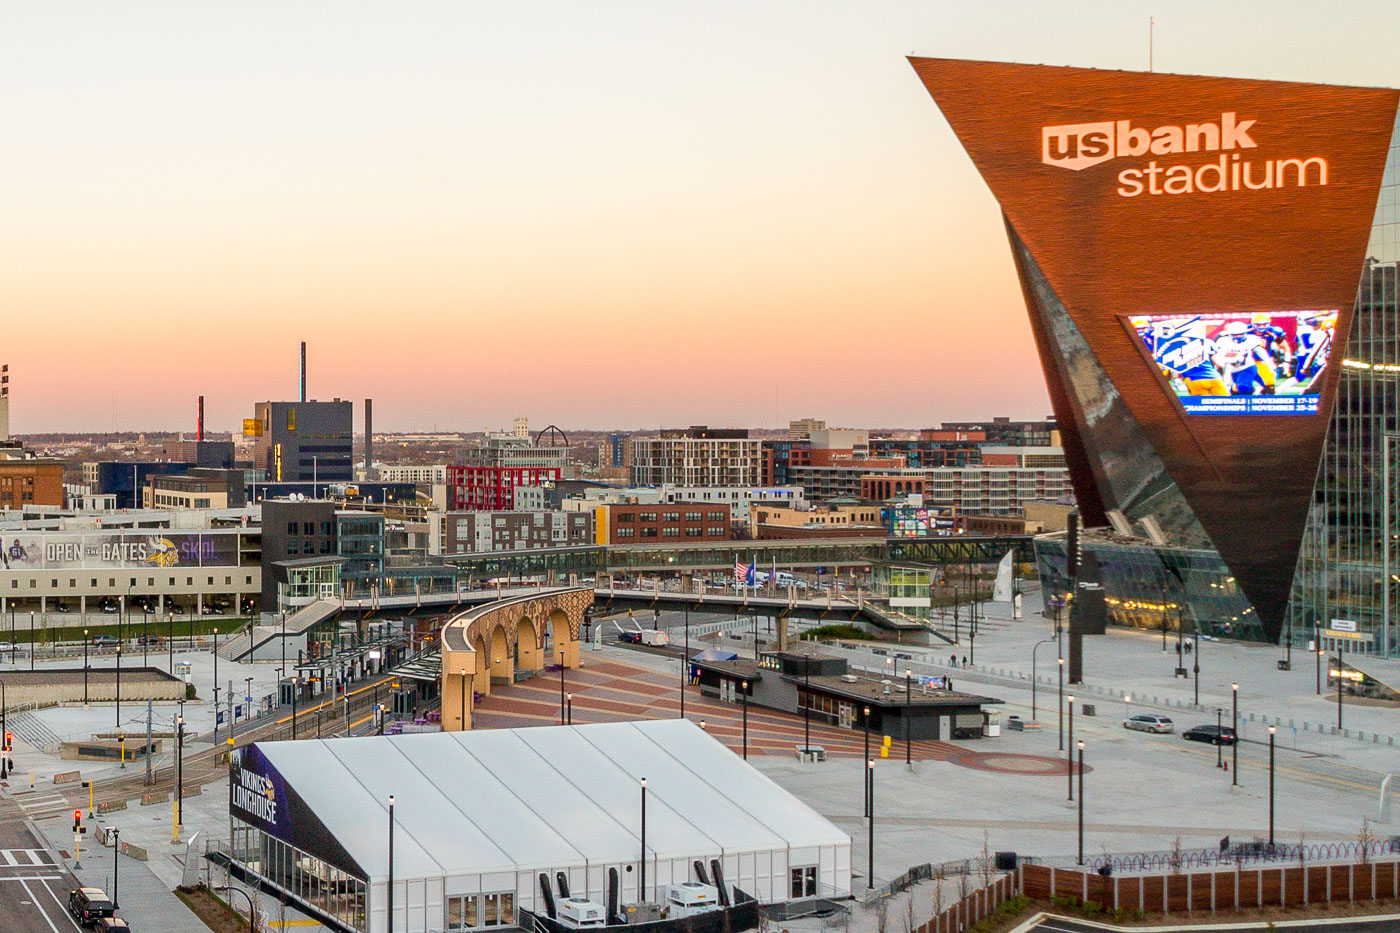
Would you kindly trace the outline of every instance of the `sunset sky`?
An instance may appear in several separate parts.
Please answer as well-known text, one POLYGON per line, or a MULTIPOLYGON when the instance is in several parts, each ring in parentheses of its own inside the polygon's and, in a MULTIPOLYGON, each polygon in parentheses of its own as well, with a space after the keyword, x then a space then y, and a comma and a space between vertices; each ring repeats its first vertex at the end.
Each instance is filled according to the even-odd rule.
POLYGON ((295 398, 297 341, 309 340, 311 395, 374 399, 378 429, 482 430, 528 414, 535 426, 644 428, 675 424, 774 425, 808 415, 845 425, 914 427, 997 414, 1039 418, 1050 411, 996 205, 904 57, 911 54, 1145 70, 1149 15, 1156 15, 1156 67, 1162 71, 1400 86, 1400 2, 894 2, 890 0, 639 0, 158 3, 42 1, 6 4, 0 15, 0 81, 5 127, 0 191, 0 272, 15 432, 193 428, 196 395, 206 395, 210 428, 234 429, 257 400, 295 398))

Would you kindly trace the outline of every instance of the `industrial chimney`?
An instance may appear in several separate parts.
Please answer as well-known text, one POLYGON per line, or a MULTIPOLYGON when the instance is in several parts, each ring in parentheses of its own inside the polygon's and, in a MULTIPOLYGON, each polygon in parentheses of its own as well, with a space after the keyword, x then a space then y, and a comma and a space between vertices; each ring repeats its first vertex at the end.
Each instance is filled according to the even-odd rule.
POLYGON ((201 443, 204 439, 204 396, 198 396, 196 441, 201 443))
POLYGON ((377 473, 373 464, 373 432, 372 409, 372 399, 366 398, 364 402, 364 433, 365 481, 373 481, 377 479, 377 473))
POLYGON ((307 402, 306 373, 306 341, 300 342, 300 398, 301 402, 307 402))

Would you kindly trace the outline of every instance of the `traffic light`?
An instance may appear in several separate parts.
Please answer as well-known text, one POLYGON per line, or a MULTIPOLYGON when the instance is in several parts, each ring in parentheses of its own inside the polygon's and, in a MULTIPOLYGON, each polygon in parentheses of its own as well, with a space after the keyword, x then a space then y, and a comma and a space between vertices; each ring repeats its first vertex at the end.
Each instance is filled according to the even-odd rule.
POLYGON ((75 809, 73 812, 73 830, 75 834, 79 834, 82 829, 81 823, 82 817, 82 813, 81 809, 75 809))
POLYGON ((13 733, 7 730, 4 735, 4 751, 9 752, 12 746, 13 733))

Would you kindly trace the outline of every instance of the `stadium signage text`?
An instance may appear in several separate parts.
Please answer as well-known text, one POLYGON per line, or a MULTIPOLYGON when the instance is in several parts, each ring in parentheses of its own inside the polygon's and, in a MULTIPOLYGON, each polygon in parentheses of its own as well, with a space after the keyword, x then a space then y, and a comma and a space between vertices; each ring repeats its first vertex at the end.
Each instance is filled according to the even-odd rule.
POLYGON ((1077 171, 1114 159, 1221 151, 1219 158, 1199 165, 1160 165, 1154 158, 1143 167, 1121 169, 1117 176, 1119 196, 1206 193, 1286 187, 1328 184, 1328 162, 1322 157, 1243 160, 1237 150, 1255 149, 1258 145, 1251 134, 1258 120, 1240 120, 1233 111, 1222 113, 1219 122, 1161 126, 1151 130, 1133 125, 1130 119, 1042 127, 1042 164, 1077 171))
POLYGON ((237 779, 232 788, 232 805, 237 808, 268 823, 273 824, 277 823, 277 808, 272 781, 268 778, 240 767, 236 772, 237 779))

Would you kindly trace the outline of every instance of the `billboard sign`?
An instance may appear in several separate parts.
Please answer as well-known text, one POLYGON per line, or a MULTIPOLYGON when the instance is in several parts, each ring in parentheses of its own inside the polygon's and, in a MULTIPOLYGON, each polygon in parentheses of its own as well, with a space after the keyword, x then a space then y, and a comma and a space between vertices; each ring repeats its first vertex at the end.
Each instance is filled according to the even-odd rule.
POLYGON ((1338 309, 1264 312, 1202 312, 1186 314, 1136 316, 1125 319, 1188 415, 1313 415, 1318 413, 1322 379, 1331 360, 1338 309))
POLYGON ((910 538, 955 535, 956 518, 934 509, 910 507, 892 507, 888 509, 887 523, 891 537, 910 538))
POLYGON ((26 570, 101 569, 123 570, 186 567, 238 567, 238 536, 236 532, 212 533, 180 533, 157 530, 149 532, 112 532, 74 533, 6 532, 0 539, 0 562, 6 570, 26 570))

